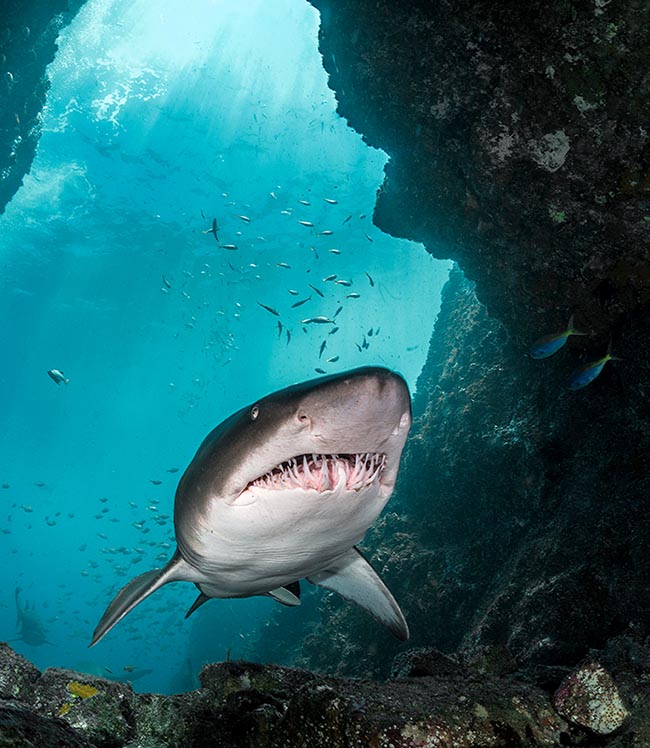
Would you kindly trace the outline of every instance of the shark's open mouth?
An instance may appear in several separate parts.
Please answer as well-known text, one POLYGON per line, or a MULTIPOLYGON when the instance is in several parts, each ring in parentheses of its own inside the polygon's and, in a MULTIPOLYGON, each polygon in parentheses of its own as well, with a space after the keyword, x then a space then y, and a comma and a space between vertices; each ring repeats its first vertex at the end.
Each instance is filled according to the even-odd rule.
POLYGON ((246 488, 257 487, 274 490, 301 489, 322 492, 334 489, 344 485, 347 491, 360 491, 379 481, 386 464, 386 455, 378 453, 362 453, 364 454, 301 455, 281 463, 266 474, 252 481, 246 488))

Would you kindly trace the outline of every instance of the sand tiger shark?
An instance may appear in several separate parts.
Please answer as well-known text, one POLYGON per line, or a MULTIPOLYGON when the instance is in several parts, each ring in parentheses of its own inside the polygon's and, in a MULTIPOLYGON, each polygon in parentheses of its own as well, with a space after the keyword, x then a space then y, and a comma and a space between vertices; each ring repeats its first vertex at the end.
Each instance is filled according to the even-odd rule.
POLYGON ((286 605, 299 605, 301 578, 336 593, 365 610, 401 640, 408 640, 408 625, 394 597, 356 547, 389 500, 397 478, 401 455, 411 423, 410 397, 403 377, 381 367, 365 367, 296 384, 267 396, 227 418, 207 436, 179 481, 175 497, 174 515, 177 549, 166 566, 143 573, 124 586, 107 608, 94 633, 91 646, 97 643, 133 608, 160 587, 174 581, 194 582, 200 593, 187 615, 211 598, 233 598, 267 595, 286 605))

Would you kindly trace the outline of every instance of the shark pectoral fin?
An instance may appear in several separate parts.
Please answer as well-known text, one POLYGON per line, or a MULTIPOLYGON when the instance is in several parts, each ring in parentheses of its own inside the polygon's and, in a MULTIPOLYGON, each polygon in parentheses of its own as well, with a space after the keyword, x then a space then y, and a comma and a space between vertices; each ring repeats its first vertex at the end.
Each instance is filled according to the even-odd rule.
POLYGON ((270 590, 266 594, 281 604, 292 607, 299 606, 301 603, 299 596, 299 585, 297 589, 298 594, 294 594, 296 582, 285 587, 281 587, 274 590, 270 590), (294 588, 293 592, 290 588, 294 588))
POLYGON ((334 592, 365 610, 379 622, 387 627, 394 636, 402 641, 409 640, 409 630, 405 619, 397 603, 388 589, 370 565, 355 547, 340 557, 325 569, 308 577, 309 582, 334 592))
POLYGON ((200 593, 185 615, 185 620, 194 612, 206 602, 211 598, 202 592, 200 593))
POLYGON ((139 603, 164 584, 186 578, 182 571, 187 566, 177 550, 174 555, 164 568, 151 570, 140 575, 132 580, 121 589, 105 611, 94 632, 92 640, 89 646, 93 646, 103 638, 115 625, 139 603))

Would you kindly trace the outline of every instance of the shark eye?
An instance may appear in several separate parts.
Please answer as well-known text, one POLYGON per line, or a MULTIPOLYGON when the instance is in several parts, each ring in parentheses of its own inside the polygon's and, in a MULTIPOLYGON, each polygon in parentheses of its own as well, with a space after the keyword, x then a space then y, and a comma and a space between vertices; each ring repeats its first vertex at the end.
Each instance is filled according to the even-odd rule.
POLYGON ((259 407, 258 405, 254 405, 251 409, 250 416, 251 420, 256 420, 259 414, 259 407))

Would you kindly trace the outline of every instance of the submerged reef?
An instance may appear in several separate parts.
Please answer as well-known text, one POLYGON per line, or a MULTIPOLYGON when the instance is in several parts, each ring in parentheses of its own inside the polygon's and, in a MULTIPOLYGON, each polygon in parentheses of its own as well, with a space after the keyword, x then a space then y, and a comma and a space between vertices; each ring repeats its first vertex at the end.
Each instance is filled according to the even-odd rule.
POLYGON ((615 747, 647 745, 650 734, 649 650, 623 637, 604 652, 596 652, 568 676, 555 695, 531 684, 482 672, 430 649, 413 650, 397 658, 390 681, 376 682, 321 676, 306 671, 239 661, 206 665, 200 673, 201 689, 172 696, 134 693, 130 686, 63 669, 49 669, 42 673, 8 647, 0 643, 0 744, 5 748, 15 748, 37 744, 43 748, 66 746, 73 748, 174 748, 181 746, 196 748, 303 748, 329 746, 392 748, 456 747, 533 748, 592 744, 615 747))

